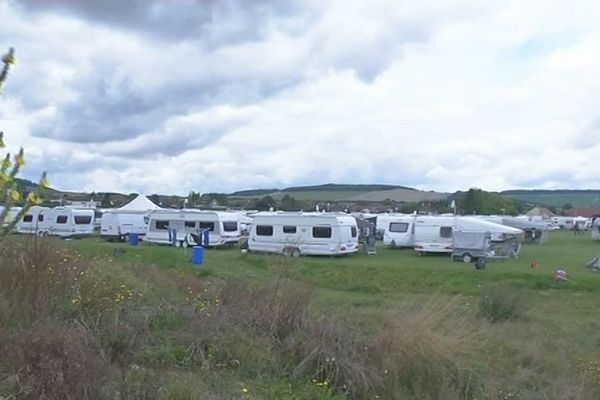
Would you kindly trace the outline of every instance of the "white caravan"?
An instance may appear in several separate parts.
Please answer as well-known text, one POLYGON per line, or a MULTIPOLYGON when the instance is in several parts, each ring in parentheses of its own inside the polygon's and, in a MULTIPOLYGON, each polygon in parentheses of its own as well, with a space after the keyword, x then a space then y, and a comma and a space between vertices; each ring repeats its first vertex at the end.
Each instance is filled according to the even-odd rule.
MULTIPOLYGON (((14 221, 17 216, 22 209, 22 207, 11 207, 8 211, 6 217, 4 221, 3 226, 7 226, 14 221)), ((5 206, 0 206, 0 214, 4 213, 5 209, 5 206)))
POLYGON ((47 234, 65 238, 70 237, 86 236, 94 233, 94 216, 95 214, 93 209, 78 209, 66 207, 56 207, 42 210, 40 214, 43 221, 38 229, 37 233, 44 235, 47 234))
POLYGON ((385 219, 383 238, 384 245, 396 248, 407 247, 414 247, 415 241, 415 223, 417 216, 415 215, 397 215, 393 216, 390 216, 385 219))
POLYGON ((356 219, 348 214, 338 213, 296 212, 262 212, 254 215, 248 241, 248 251, 277 253, 291 256, 310 255, 340 255, 358 252, 358 231, 356 219))
POLYGON ((18 233, 27 234, 37 234, 45 232, 47 222, 44 213, 49 209, 48 207, 32 206, 17 224, 15 228, 18 233))
POLYGON ((148 225, 144 241, 152 243, 165 244, 173 244, 179 247, 185 247, 198 244, 201 240, 203 230, 209 230, 209 246, 219 246, 238 243, 241 235, 239 222, 237 214, 233 213, 190 209, 182 209, 180 210, 157 210, 150 213, 148 225))
POLYGON ((595 219, 592 224, 592 239, 596 240, 600 240, 600 216, 599 218, 595 218, 595 219))
POLYGON ((415 250, 420 253, 452 253, 453 249, 453 231, 470 232, 489 232, 491 241, 503 242, 506 238, 524 234, 522 230, 482 220, 475 217, 455 216, 417 216, 415 220, 415 250))
POLYGON ((141 236, 145 235, 148 229, 149 218, 148 213, 123 213, 116 211, 109 211, 102 214, 100 229, 101 237, 107 240, 127 240, 130 234, 137 234, 141 236))

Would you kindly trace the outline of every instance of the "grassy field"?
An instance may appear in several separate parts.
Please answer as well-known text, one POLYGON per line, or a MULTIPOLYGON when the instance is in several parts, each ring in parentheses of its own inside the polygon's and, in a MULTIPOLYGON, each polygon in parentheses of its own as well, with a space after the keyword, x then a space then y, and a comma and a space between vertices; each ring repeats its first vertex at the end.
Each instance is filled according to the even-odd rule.
MULTIPOLYGON (((587 261, 600 253, 600 244, 587 236, 574 236, 566 232, 553 232, 547 245, 525 245, 518 259, 489 262, 485 271, 441 256, 419 256, 411 250, 394 250, 378 247, 378 255, 357 254, 341 258, 321 257, 284 258, 276 255, 242 254, 237 248, 206 250, 204 265, 191 266, 191 250, 145 244, 133 247, 123 243, 107 243, 95 237, 52 245, 63 246, 83 264, 95 265, 85 274, 97 274, 123 304, 132 301, 128 312, 116 313, 125 321, 127 316, 138 322, 128 322, 129 329, 141 323, 132 316, 143 315, 144 328, 122 343, 118 332, 99 336, 105 354, 114 347, 130 355, 119 371, 118 390, 104 383, 101 389, 114 398, 115 389, 121 398, 216 398, 266 399, 365 398, 434 399, 592 399, 600 397, 600 321, 596 315, 600 297, 600 276, 584 268, 587 261), (569 282, 554 282, 551 277, 558 266, 567 270, 569 282), (189 301, 205 313, 201 318, 189 316, 189 301), (154 396, 139 389, 153 381, 154 396), (276 316, 271 315, 273 301, 281 306, 276 316), (532 271, 530 261, 535 256, 540 266, 532 271)), ((75 315, 109 315, 108 311, 92 311, 101 295, 79 282, 78 296, 66 306, 61 305, 52 318, 67 321, 75 315)), ((118 357, 109 361, 112 368, 120 363, 118 357)))

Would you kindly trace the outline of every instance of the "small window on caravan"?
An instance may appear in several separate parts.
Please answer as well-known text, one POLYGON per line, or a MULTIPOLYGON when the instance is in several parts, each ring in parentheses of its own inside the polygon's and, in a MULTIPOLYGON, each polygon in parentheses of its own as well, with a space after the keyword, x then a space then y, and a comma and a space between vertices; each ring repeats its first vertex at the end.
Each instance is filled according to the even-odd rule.
POLYGON ((256 234, 259 236, 272 236, 273 234, 273 226, 267 225, 257 225, 256 228, 256 234))
POLYGON ((167 220, 156 220, 155 223, 155 228, 158 230, 168 230, 169 226, 169 221, 167 220))
POLYGON ((143 221, 144 219, 144 224, 148 225, 147 224, 149 223, 149 218, 148 216, 144 216, 143 221))
POLYGON ((238 227, 237 222, 233 221, 228 221, 230 222, 223 222, 223 227, 224 231, 229 232, 233 232, 237 231, 238 227))
POLYGON ((316 226, 312 228, 312 236, 315 238, 331 238, 332 236, 332 227, 316 226))
POLYGON ((56 222, 58 224, 66 224, 67 222, 68 216, 64 215, 59 215, 58 217, 57 215, 56 222))
POLYGON ((404 233, 408 231, 409 224, 408 223, 400 222, 395 222, 397 223, 392 222, 389 226, 389 231, 392 232, 404 233))
POLYGON ((214 231, 215 224, 213 223, 215 222, 207 222, 199 221, 199 228, 202 229, 207 229, 210 231, 214 231))
POLYGON ((33 215, 29 214, 26 214, 23 218, 23 222, 27 222, 29 223, 33 221, 33 215))
POLYGON ((43 214, 39 214, 38 216, 38 220, 39 222, 43 222, 44 220, 44 216, 43 214))
POLYGON ((90 216, 74 216, 74 220, 75 224, 80 225, 87 225, 91 223, 92 221, 92 217, 90 216))
POLYGON ((357 228, 353 226, 351 228, 351 237, 355 238, 356 236, 357 238, 357 228))
POLYGON ((440 227, 440 237, 443 238, 451 238, 452 236, 452 227, 444 226, 442 227, 440 227))
POLYGON ((184 222, 185 227, 191 228, 195 228, 195 221, 185 221, 185 224, 184 222))
POLYGON ((295 226, 283 226, 283 233, 288 234, 295 234, 297 231, 297 227, 295 226))

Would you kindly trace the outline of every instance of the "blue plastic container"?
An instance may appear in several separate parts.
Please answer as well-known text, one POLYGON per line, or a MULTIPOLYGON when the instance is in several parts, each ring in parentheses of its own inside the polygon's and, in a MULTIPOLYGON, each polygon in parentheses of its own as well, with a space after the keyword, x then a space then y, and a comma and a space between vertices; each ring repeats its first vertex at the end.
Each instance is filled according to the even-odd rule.
POLYGON ((204 248, 201 246, 194 246, 192 250, 192 264, 199 265, 203 264, 204 258, 204 248))
POLYGON ((136 233, 130 233, 129 236, 129 244, 133 246, 137 246, 139 242, 139 235, 136 233))

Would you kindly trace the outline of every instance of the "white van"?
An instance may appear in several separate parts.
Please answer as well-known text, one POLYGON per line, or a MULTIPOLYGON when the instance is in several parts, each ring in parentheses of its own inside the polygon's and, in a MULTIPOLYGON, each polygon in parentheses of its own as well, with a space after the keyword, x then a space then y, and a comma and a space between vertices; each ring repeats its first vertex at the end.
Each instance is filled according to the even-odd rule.
POLYGON ((15 229, 18 233, 25 234, 36 234, 44 232, 46 229, 46 222, 44 212, 49 209, 48 207, 32 206, 16 225, 15 229))
POLYGON ((596 240, 600 240, 600 217, 596 218, 595 218, 592 224, 592 239, 596 240))
POLYGON ((190 209, 182 209, 180 210, 157 210, 150 213, 147 230, 143 241, 160 244, 172 244, 183 247, 197 244, 202 237, 202 232, 207 229, 209 233, 209 246, 219 246, 238 243, 241 235, 237 214, 233 213, 190 209))
POLYGON ((137 234, 141 236, 145 235, 148 229, 149 213, 129 213, 114 211, 108 211, 103 213, 100 225, 100 231, 101 237, 107 240, 127 240, 129 235, 133 233, 137 234))
POLYGON ((94 233, 94 209, 78 209, 66 207, 56 207, 47 209, 41 211, 40 215, 42 215, 43 221, 43 229, 38 229, 38 233, 43 234, 47 234, 62 237, 75 237, 91 235, 94 233))
POLYGON ((306 255, 340 255, 358 252, 358 230, 355 218, 347 214, 338 213, 272 212, 254 214, 248 241, 248 251, 276 253, 295 256, 306 255))

